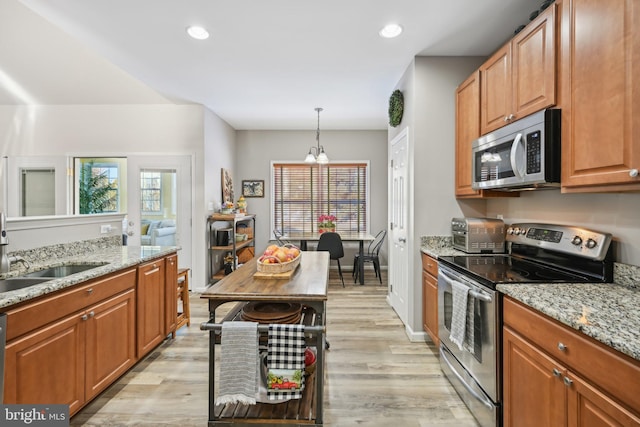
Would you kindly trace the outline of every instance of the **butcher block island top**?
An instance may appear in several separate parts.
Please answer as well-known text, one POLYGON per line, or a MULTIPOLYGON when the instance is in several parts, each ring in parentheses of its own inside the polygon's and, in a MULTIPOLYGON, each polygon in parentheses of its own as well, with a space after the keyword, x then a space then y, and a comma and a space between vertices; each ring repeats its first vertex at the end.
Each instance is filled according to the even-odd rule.
POLYGON ((299 302, 326 301, 329 269, 329 252, 306 252, 302 251, 300 264, 290 279, 254 277, 257 270, 257 256, 232 273, 208 288, 201 294, 201 298, 212 300, 237 301, 295 301, 299 302))

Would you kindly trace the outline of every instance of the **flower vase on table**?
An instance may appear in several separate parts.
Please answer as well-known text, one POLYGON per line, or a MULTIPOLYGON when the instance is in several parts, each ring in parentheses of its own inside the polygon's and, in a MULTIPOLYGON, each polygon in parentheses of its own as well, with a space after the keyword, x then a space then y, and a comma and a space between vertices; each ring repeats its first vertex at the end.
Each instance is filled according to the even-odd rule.
POLYGON ((336 227, 335 223, 337 219, 334 215, 321 215, 318 219, 318 233, 331 232, 336 232, 336 227))

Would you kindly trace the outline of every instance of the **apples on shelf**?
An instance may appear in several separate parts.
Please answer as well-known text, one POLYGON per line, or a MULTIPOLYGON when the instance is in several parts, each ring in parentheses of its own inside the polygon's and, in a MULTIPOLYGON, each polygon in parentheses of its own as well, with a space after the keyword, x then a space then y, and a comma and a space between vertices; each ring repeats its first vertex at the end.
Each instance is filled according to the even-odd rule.
POLYGON ((284 246, 272 245, 268 246, 258 260, 261 264, 270 264, 283 263, 295 260, 300 254, 300 250, 294 245, 288 244, 284 246))

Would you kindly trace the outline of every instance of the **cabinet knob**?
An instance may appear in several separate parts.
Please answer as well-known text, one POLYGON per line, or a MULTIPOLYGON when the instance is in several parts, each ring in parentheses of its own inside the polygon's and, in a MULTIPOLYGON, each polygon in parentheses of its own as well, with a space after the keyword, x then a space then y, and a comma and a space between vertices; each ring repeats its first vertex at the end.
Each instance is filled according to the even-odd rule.
POLYGON ((93 288, 89 288, 87 291, 88 294, 92 294, 93 292, 93 288))
POLYGON ((95 316, 94 310, 93 312, 92 310, 89 314, 89 317, 92 318, 95 316))
POLYGON ((554 368, 552 372, 555 377, 559 377, 561 376, 561 372, 556 368, 554 368))
POLYGON ((563 380, 565 385, 567 386, 571 386, 573 382, 574 381, 569 378, 565 376, 563 380))
POLYGON ((81 320, 85 321, 89 318, 88 317, 86 314, 81 316, 81 320))
POLYGON ((629 172, 629 176, 633 178, 637 177, 639 173, 638 169, 631 169, 629 172))
POLYGON ((565 345, 561 342, 559 342, 557 346, 557 347, 560 351, 564 351, 563 352, 567 350, 567 346, 565 345))

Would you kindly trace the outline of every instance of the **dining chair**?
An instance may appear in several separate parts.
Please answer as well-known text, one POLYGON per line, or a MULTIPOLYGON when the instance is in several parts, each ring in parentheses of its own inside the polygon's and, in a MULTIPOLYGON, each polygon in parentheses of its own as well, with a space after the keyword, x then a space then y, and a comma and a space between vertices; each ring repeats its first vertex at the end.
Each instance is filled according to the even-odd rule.
POLYGON ((372 263, 374 268, 375 275, 379 278, 380 283, 382 284, 381 273, 380 268, 379 253, 386 236, 387 231, 382 229, 376 236, 374 240, 370 242, 367 251, 363 256, 363 260, 359 260, 360 256, 357 252, 354 256, 353 270, 352 275, 354 278, 354 284, 358 279, 360 262, 365 263, 372 263))
POLYGON ((283 233, 279 230, 274 228, 273 233, 276 240, 280 246, 285 246, 283 245, 288 244, 291 243, 283 239, 283 233))
POLYGON ((334 232, 325 232, 320 235, 317 247, 317 251, 328 251, 330 254, 330 259, 337 261, 339 273, 342 283, 343 287, 345 287, 343 276, 341 271, 340 258, 344 258, 344 250, 342 240, 339 234, 334 232))

